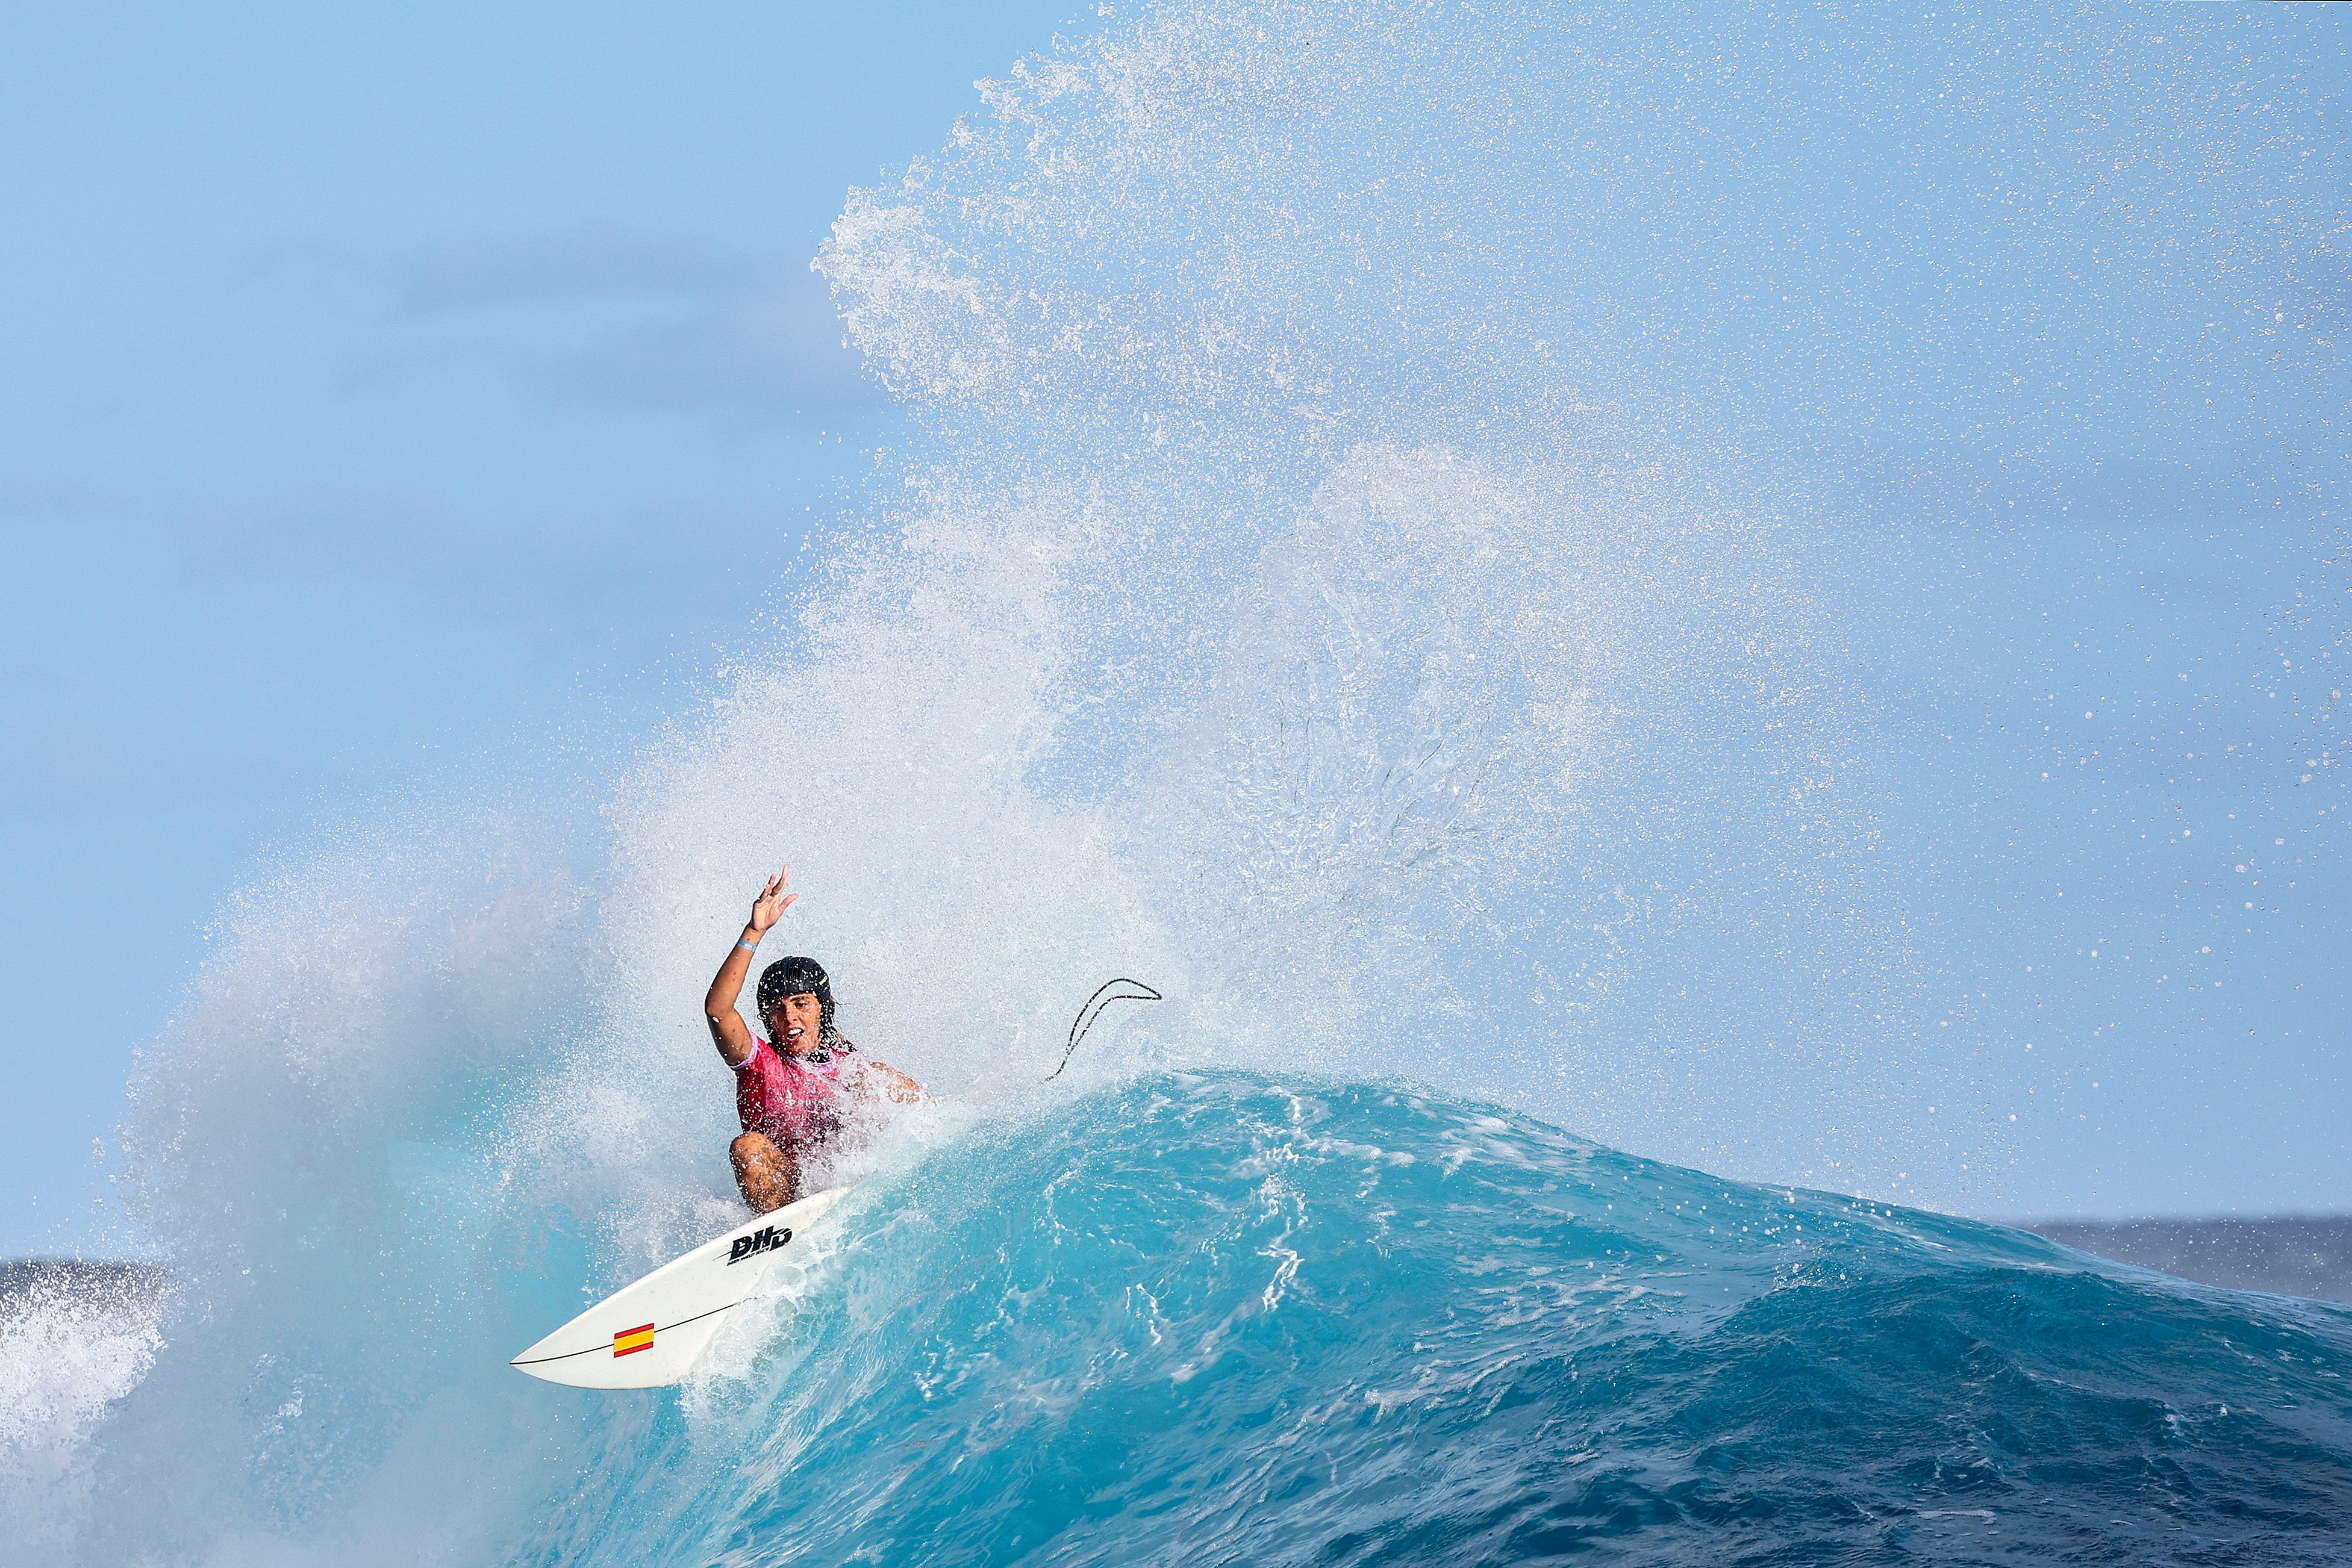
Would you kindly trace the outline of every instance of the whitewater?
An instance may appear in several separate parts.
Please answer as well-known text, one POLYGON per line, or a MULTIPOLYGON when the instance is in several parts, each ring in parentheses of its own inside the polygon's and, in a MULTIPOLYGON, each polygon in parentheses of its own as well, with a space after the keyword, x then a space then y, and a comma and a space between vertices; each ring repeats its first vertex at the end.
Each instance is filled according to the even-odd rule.
POLYGON ((133 1079, 121 1189, 168 1273, 32 1295, 0 1328, 11 1563, 2332 1563, 2352 1554, 2352 1308, 2202 1289, 1938 1211, 1994 1197, 2010 1128, 1972 1088, 1968 1058, 1919 1047, 1935 974, 1883 855, 1867 675, 1848 660, 1881 510, 1926 488, 1964 512, 1968 474, 2197 453, 2264 463, 2345 391, 2328 332, 2341 271, 2311 265, 2337 218, 2333 78, 2309 79, 2307 23, 2198 8, 1701 8, 1155 5, 1018 63, 936 152, 848 201, 817 261, 850 335, 914 432, 877 456, 867 503, 691 706, 561 804, 497 789, 326 825, 223 911, 212 958, 133 1079), (725 1168, 732 1096, 695 1009, 762 874, 787 861, 801 900, 771 946, 825 962, 850 1035, 938 1096, 840 1150, 827 1178, 859 1182, 683 1389, 597 1396, 516 1375, 505 1360, 589 1301, 742 1218, 725 1168), (1076 1005, 1117 974, 1168 998, 1114 1012, 1049 1087, 1076 1005))

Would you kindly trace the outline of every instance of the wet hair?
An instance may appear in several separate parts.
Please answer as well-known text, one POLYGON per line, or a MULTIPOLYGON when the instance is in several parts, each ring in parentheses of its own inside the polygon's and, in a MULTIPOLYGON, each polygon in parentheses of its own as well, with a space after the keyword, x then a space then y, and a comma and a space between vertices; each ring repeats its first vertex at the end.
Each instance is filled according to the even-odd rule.
POLYGON ((820 1002, 819 1050, 844 1054, 856 1050, 854 1044, 841 1035, 835 1024, 835 1003, 828 975, 814 958, 792 955, 770 964, 761 973, 755 994, 757 1013, 764 1025, 772 1008, 779 1001, 796 994, 814 994, 820 1002))

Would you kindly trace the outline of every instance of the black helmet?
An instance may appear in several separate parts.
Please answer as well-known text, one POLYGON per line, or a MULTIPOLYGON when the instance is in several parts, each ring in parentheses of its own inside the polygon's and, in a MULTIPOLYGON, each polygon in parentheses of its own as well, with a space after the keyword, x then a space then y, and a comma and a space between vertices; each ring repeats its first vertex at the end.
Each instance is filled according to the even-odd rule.
POLYGON ((771 963, 761 973, 756 991, 756 1010, 764 1023, 772 1006, 779 1000, 796 994, 814 994, 820 1004, 820 1039, 830 1049, 838 1033, 834 1027, 835 1004, 827 974, 814 959, 793 955, 771 963))
POLYGON ((764 969, 758 983, 756 997, 757 1010, 763 1019, 776 1001, 795 994, 814 994, 818 998, 825 1022, 830 1023, 833 1003, 828 975, 814 959, 795 955, 776 960, 764 969))

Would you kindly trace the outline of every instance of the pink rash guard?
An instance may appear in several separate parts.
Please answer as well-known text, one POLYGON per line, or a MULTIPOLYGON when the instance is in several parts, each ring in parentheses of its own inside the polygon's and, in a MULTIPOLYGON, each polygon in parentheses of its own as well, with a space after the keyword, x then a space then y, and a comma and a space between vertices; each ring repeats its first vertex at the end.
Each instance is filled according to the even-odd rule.
POLYGON ((754 1052, 736 1068, 738 1113, 744 1131, 763 1134, 786 1151, 829 1136, 841 1126, 838 1082, 842 1063, 837 1056, 821 1064, 782 1055, 768 1041, 755 1038, 754 1052))

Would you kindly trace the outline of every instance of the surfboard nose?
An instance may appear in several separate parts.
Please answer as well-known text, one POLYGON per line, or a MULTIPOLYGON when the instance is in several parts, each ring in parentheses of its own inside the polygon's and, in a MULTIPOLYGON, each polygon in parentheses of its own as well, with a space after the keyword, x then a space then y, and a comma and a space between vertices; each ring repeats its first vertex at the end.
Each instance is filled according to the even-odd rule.
POLYGON ((730 1311, 754 1295, 765 1270, 851 1190, 846 1186, 824 1191, 740 1226, 637 1280, 592 1307, 511 1359, 510 1367, 544 1381, 590 1388, 634 1388, 674 1385, 688 1377, 730 1311))

